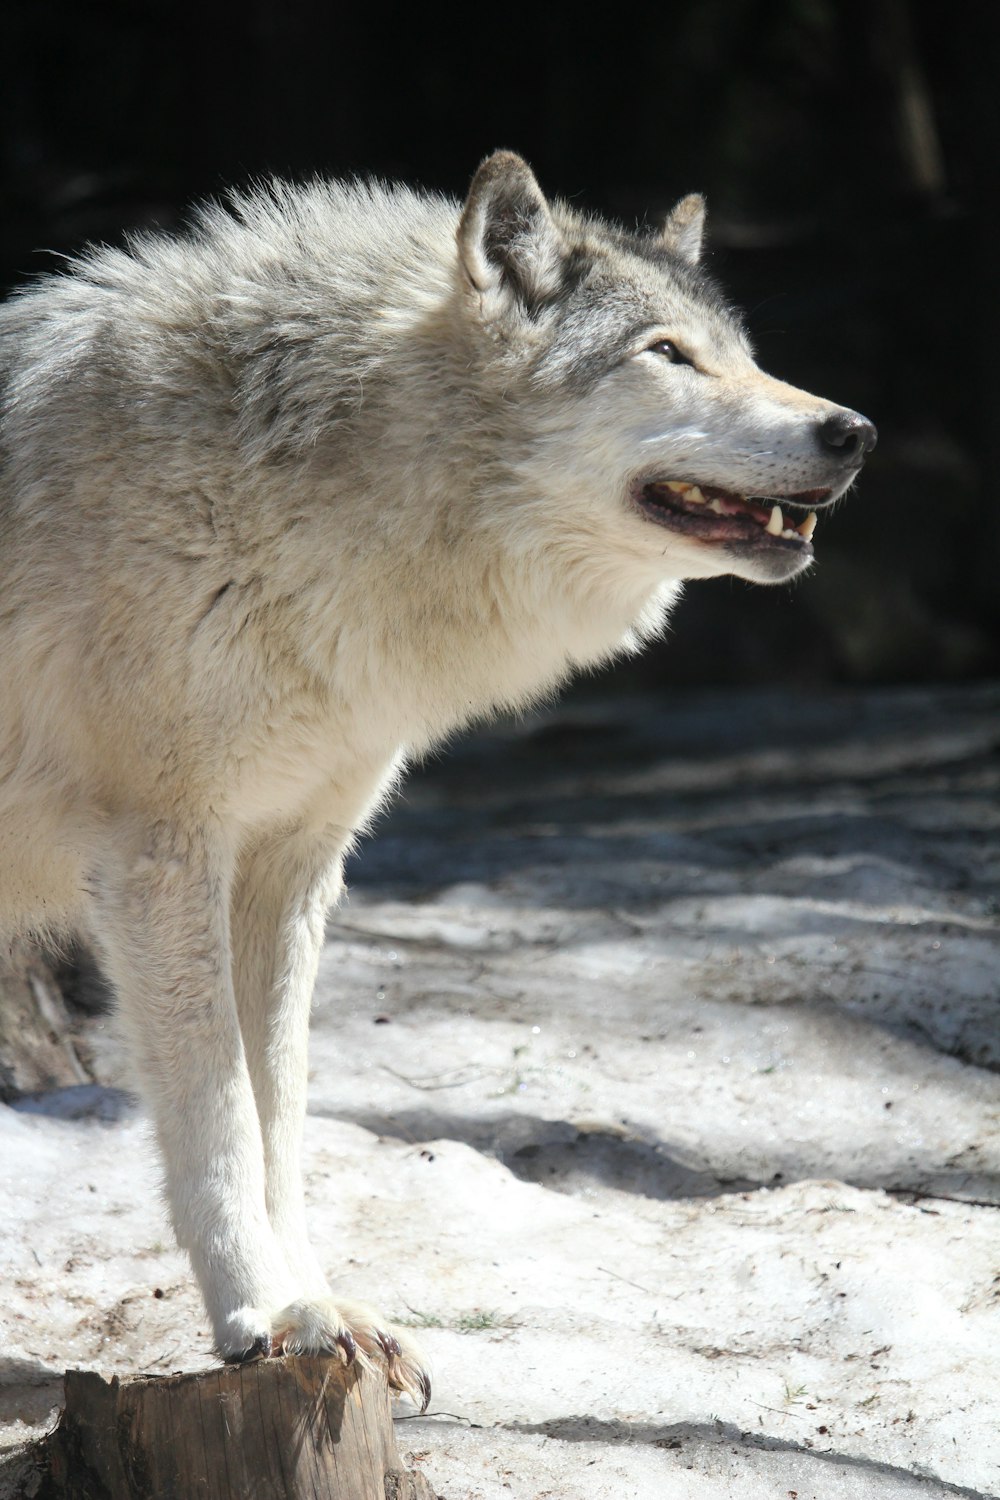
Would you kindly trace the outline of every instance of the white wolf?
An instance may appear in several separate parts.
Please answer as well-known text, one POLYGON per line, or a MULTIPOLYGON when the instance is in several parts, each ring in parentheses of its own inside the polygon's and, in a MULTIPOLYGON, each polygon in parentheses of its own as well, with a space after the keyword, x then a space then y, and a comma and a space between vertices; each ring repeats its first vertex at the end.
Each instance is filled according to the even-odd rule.
POLYGON ((187 237, 139 237, 125 252, 100 248, 10 301, 0 319, 2 426, 0 525, 0 926, 88 933, 114 986, 135 1066, 155 1121, 175 1231, 190 1253, 223 1358, 320 1349, 384 1357, 392 1383, 425 1401, 429 1389, 418 1351, 368 1307, 336 1301, 307 1237, 300 1172, 309 1005, 326 912, 339 893, 343 854, 412 758, 467 721, 545 694, 576 668, 634 649, 659 631, 684 579, 730 573, 765 582, 787 579, 809 565, 814 514, 848 488, 876 437, 865 418, 768 377, 757 368, 739 322, 698 267, 704 203, 686 197, 658 230, 634 235, 546 199, 521 158, 500 152, 481 165, 464 206, 402 188, 348 184, 276 185, 203 210, 187 237))

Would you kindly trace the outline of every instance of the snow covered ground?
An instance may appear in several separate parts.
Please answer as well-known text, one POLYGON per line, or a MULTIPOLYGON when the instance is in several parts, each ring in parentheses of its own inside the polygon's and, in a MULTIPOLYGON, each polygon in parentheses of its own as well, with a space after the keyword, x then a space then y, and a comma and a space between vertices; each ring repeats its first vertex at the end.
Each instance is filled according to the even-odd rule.
MULTIPOLYGON (((351 897, 329 928, 316 1005, 307 1160, 312 1219, 337 1288, 375 1300, 419 1333, 437 1373, 431 1413, 419 1419, 400 1407, 399 1443, 447 1500, 926 1497, 1000 1494, 1000 922, 1000 688, 818 694, 748 691, 612 699, 594 696, 470 740, 419 773, 351 868, 351 897)), ((201 1306, 163 1218, 146 1124, 114 1086, 125 1083, 110 1022, 88 1022, 104 1087, 0 1110, 0 1436, 16 1444, 45 1426, 67 1365, 120 1371, 194 1369, 211 1359, 201 1306)))

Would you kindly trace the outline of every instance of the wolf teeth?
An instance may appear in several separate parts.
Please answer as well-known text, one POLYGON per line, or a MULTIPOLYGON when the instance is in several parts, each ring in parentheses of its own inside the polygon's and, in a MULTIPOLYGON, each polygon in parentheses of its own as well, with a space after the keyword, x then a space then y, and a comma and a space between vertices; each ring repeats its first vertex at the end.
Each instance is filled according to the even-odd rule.
MULTIPOLYGON (((815 512, 810 512, 804 521, 793 529, 785 520, 780 504, 774 504, 765 527, 766 533, 777 538, 810 540, 815 529, 817 517, 815 512)), ((686 502, 705 506, 716 515, 735 514, 731 507, 727 510, 718 498, 707 498, 698 485, 684 481, 660 481, 660 487, 682 497, 686 502)))
POLYGON ((704 495, 698 486, 689 482, 677 481, 666 481, 665 488, 682 497, 689 502, 700 504, 706 503, 704 495))

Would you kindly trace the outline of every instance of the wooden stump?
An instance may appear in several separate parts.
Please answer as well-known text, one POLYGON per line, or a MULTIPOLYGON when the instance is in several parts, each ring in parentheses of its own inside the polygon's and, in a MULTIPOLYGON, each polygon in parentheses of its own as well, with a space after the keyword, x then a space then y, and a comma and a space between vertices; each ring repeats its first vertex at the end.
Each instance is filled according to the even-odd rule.
POLYGON ((45 1441, 45 1479, 31 1493, 49 1500, 272 1500, 435 1500, 426 1478, 402 1469, 395 1443, 387 1385, 380 1372, 318 1357, 290 1357, 173 1376, 106 1380, 94 1372, 70 1371, 65 1378, 65 1407, 57 1430, 45 1441))
POLYGON ((91 1082, 91 1077, 76 1051, 71 1020, 50 968, 38 950, 25 942, 17 941, 9 947, 0 947, 0 1101, 16 1097, 20 1094, 91 1082))

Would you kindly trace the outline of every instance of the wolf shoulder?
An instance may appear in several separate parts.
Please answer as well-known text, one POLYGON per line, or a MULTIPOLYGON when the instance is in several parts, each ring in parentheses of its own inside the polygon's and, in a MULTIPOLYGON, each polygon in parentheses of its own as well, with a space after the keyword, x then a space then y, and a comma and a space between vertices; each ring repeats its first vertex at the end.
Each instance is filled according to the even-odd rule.
POLYGON ((278 184, 200 208, 190 229, 179 235, 147 233, 134 236, 123 249, 96 247, 11 297, 0 311, 0 379, 3 385, 3 435, 14 486, 31 483, 33 463, 50 474, 103 466, 104 477, 127 444, 129 468, 156 469, 163 489, 177 470, 178 449, 242 466, 288 467, 307 458, 318 445, 335 449, 337 426, 354 427, 372 384, 384 384, 386 362, 448 285, 458 206, 402 188, 319 182, 301 188, 278 184))

